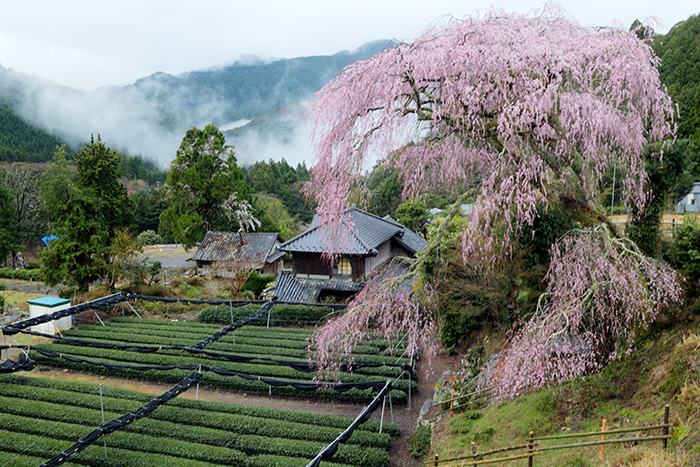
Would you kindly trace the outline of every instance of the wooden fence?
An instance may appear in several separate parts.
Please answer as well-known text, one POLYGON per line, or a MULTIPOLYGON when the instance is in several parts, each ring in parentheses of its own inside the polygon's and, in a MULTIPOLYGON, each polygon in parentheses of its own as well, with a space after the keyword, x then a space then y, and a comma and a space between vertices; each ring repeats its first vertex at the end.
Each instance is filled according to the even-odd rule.
POLYGON ((600 459, 604 459, 604 451, 605 445, 612 444, 660 441, 665 450, 670 437, 669 405, 665 405, 663 423, 658 425, 608 430, 606 420, 602 421, 601 431, 574 433, 538 437, 531 431, 528 438, 521 444, 477 453, 475 442, 471 442, 471 453, 463 456, 440 459, 437 453, 434 459, 425 461, 423 465, 430 467, 462 467, 486 465, 518 460, 527 460, 529 467, 534 466, 535 459, 548 451, 566 449, 595 446, 600 448, 600 459), (600 437, 600 440, 579 442, 568 444, 545 445, 550 442, 575 438, 595 437, 600 437), (639 437, 625 437, 624 435, 631 433, 644 433, 661 430, 662 435, 639 437), (622 438, 606 439, 606 436, 621 434, 622 438), (512 453, 503 457, 503 453, 512 453))
MULTIPOLYGON (((678 223, 673 218, 670 222, 662 221, 660 223, 659 232, 662 237, 667 238, 674 239, 675 235, 676 229, 682 225, 682 222, 678 223)), ((619 234, 625 236, 627 223, 612 222, 617 229, 619 234)))
MULTIPOLYGON (((675 238, 676 229, 682 225, 686 217, 694 218, 696 222, 700 220, 698 213, 687 213, 683 214, 664 214, 660 222, 659 230, 662 237, 671 239, 675 238)), ((625 235, 626 227, 629 219, 627 215, 614 215, 609 217, 610 221, 615 225, 621 235, 625 235)))

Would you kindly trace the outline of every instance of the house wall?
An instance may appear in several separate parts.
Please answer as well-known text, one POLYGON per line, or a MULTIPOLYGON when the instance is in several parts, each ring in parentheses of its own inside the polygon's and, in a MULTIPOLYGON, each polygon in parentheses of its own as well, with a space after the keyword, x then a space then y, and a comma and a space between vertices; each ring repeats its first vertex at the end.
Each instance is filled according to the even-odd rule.
POLYGON ((409 257, 413 257, 414 255, 402 246, 395 242, 391 242, 391 256, 394 257, 398 256, 409 257))
POLYGON ((276 275, 280 273, 283 268, 283 261, 284 260, 280 259, 271 264, 267 264, 263 267, 262 272, 264 274, 272 274, 276 275))
POLYGON ((676 207, 676 213, 695 212, 700 212, 700 182, 696 182, 692 188, 681 200, 676 207))
POLYGON ((677 213, 694 212, 700 212, 700 193, 688 193, 678 204, 676 210, 677 213))
POLYGON ((390 241, 388 241, 378 247, 378 254, 375 256, 367 257, 365 260, 365 268, 364 274, 367 275, 371 273, 374 269, 392 257, 392 254, 390 241))
POLYGON ((365 262, 363 257, 358 257, 356 256, 351 258, 352 278, 353 282, 358 282, 365 279, 365 262))
POLYGON ((331 276, 331 268, 329 262, 322 260, 321 254, 307 253, 295 253, 293 256, 293 270, 295 275, 304 275, 331 276))

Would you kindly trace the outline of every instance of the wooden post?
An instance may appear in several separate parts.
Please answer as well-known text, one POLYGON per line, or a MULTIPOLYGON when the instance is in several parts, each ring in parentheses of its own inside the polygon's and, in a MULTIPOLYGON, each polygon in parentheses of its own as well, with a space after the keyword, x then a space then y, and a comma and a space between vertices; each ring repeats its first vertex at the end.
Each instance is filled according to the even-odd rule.
POLYGON ((476 462, 477 457, 476 454, 476 446, 474 441, 472 441, 471 444, 471 451, 474 461, 476 462))
POLYGON ((675 218, 676 217, 672 218, 672 236, 671 234, 673 240, 675 237, 675 218))
MULTIPOLYGON (((669 415, 670 409, 669 404, 665 404, 664 415, 664 425, 668 425, 670 420, 669 415)), ((663 435, 666 436, 669 434, 669 428, 670 427, 666 426, 663 429, 663 435)), ((665 438, 663 440, 663 448, 666 449, 668 440, 669 439, 665 438)))
POLYGON ((454 398, 454 389, 452 389, 450 399, 451 399, 450 406, 450 414, 449 418, 452 418, 453 414, 454 398))
POLYGON ((437 467, 439 463, 438 461, 439 457, 437 453, 435 455, 435 467, 437 467))
POLYGON ((528 453, 530 454, 528 458, 528 467, 533 467, 533 457, 532 455, 534 446, 534 442, 532 439, 534 436, 534 431, 530 431, 529 434, 528 449, 528 453))
MULTIPOLYGON (((600 460, 603 460, 604 456, 604 444, 600 444, 600 460)), ((601 431, 605 432, 606 430, 606 426, 607 422, 605 418, 602 421, 602 429, 601 431)), ((604 433, 601 437, 601 441, 605 441, 605 435, 604 433)))

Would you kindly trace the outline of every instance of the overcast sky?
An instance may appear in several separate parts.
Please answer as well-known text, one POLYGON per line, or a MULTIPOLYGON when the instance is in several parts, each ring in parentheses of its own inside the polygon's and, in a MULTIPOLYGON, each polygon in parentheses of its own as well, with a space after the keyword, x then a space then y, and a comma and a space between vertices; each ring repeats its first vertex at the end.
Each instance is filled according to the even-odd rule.
MULTIPOLYGON (((476 11, 483 12, 493 5, 509 12, 524 13, 543 6, 545 2, 530 0, 344 0, 196 0, 0 0, 0 65, 76 88, 89 89, 107 85, 127 84, 158 71, 174 74, 231 63, 239 57, 248 54, 279 58, 331 54, 343 50, 352 50, 369 41, 383 38, 411 41, 430 24, 445 15, 462 18, 476 11)), ((658 18, 655 30, 666 33, 674 24, 700 12, 700 7, 687 0, 571 0, 559 2, 567 12, 583 26, 608 26, 618 22, 627 28, 636 19, 658 18)))

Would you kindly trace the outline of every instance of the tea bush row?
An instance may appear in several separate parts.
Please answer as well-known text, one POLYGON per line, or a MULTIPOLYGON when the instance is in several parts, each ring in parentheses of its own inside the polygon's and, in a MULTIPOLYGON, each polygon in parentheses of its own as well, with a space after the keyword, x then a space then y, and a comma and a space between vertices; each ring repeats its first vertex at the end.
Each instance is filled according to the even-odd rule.
MULTIPOLYGON (((242 405, 177 398, 168 402, 168 406, 175 406, 217 412, 245 415, 258 418, 290 421, 317 426, 324 426, 342 428, 348 427, 354 418, 311 413, 242 405)), ((21 386, 27 388, 26 393, 32 393, 37 388, 47 388, 65 392, 79 393, 83 398, 86 393, 93 392, 98 388, 93 384, 25 377, 17 375, 0 375, 0 388, 8 385, 21 386)), ((141 404, 150 401, 154 396, 130 390, 104 386, 102 390, 105 397, 133 401, 141 404)), ((379 432, 380 422, 371 420, 361 425, 359 429, 363 431, 379 432)), ((383 423, 383 431, 397 437, 400 433, 398 425, 383 423)))
MULTIPOLYGON (((100 325, 96 326, 83 326, 79 329, 66 331, 65 336, 89 340, 97 340, 127 344, 144 344, 160 346, 188 346, 197 343, 211 334, 192 335, 181 333, 172 333, 168 330, 152 331, 127 329, 114 331, 100 325)), ((291 340, 282 337, 275 339, 251 339, 244 336, 238 329, 233 336, 229 335, 222 338, 210 345, 207 349, 238 354, 242 353, 289 359, 308 360, 308 355, 305 342, 297 340, 295 345, 291 340), (232 343, 235 337, 235 345, 232 343)), ((353 355, 353 359, 358 362, 377 363, 391 362, 409 363, 408 359, 403 357, 399 359, 390 355, 382 355, 376 348, 365 346, 358 346, 353 355)))
MULTIPOLYGON (((92 444, 72 460, 76 464, 85 465, 93 467, 143 467, 161 466, 176 467, 209 467, 217 465, 211 463, 179 458, 157 454, 134 451, 118 448, 108 447, 106 460, 103 446, 92 444)), ((0 430, 0 451, 22 455, 26 454, 32 457, 36 457, 48 460, 69 447, 72 443, 65 440, 56 439, 46 436, 33 435, 26 433, 0 430)), ((12 466, 19 465, 13 460, 12 466)))
MULTIPOLYGON (((61 354, 76 356, 91 359, 118 361, 124 364, 149 365, 176 365, 201 364, 229 371, 264 377, 288 380, 303 381, 309 381, 317 374, 301 372, 285 365, 271 365, 266 362, 237 363, 219 359, 208 358, 201 355, 194 357, 190 355, 167 355, 162 352, 154 353, 141 353, 133 351, 104 349, 74 345, 67 345, 61 342, 52 344, 44 344, 37 347, 61 354)), ((383 376, 368 375, 357 373, 346 373, 340 372, 332 376, 337 380, 349 383, 381 380, 396 378, 401 370, 395 367, 382 367, 377 370, 382 370, 387 374, 383 376)), ((402 379, 395 382, 394 388, 407 392, 409 383, 407 379, 402 379)), ((413 380, 411 390, 415 393, 417 389, 417 384, 413 380)))
MULTIPOLYGON (((153 436, 146 434, 141 422, 151 419, 142 419, 132 425, 135 430, 142 429, 137 433, 118 431, 108 435, 108 445, 121 449, 193 459, 197 461, 228 465, 238 465, 246 455, 272 454, 296 457, 306 457, 313 458, 327 443, 293 439, 283 439, 266 436, 231 433, 228 428, 204 430, 187 426, 180 430, 187 436, 191 431, 197 434, 195 442, 172 438, 172 431, 166 431, 167 438, 162 437, 163 433, 153 436)), ((85 426, 56 420, 57 414, 56 404, 34 402, 30 406, 20 404, 10 405, 6 399, 16 402, 18 400, 0 397, 0 407, 13 415, 0 418, 0 430, 16 431, 36 435, 55 430, 51 435, 69 441, 76 441, 89 431, 94 422, 85 426), (18 414, 19 410, 27 415, 18 414)), ((341 445, 334 456, 336 461, 359 466, 369 465, 388 466, 388 455, 385 449, 347 445, 341 445)), ((92 420, 99 419, 100 414, 99 410, 91 410, 92 420)), ((113 417, 114 413, 109 413, 105 416, 113 417)), ((63 410, 71 410, 66 406, 63 410)))
MULTIPOLYGON (((186 370, 172 370, 168 371, 152 370, 145 371, 126 369, 115 369, 79 362, 74 362, 44 356, 32 351, 29 356, 34 360, 43 365, 108 376, 123 377, 174 384, 178 383, 191 372, 186 370)), ((289 386, 272 387, 272 394, 303 398, 314 398, 366 403, 372 400, 375 395, 369 390, 361 390, 354 388, 344 392, 338 392, 332 389, 320 388, 313 391, 307 391, 294 388, 289 386)), ((261 381, 219 375, 211 372, 205 372, 202 382, 205 386, 252 393, 267 394, 271 388, 265 383, 261 381)), ((393 404, 405 405, 407 400, 406 392, 395 389, 391 391, 393 404)), ((122 364, 133 363, 119 360, 100 359, 106 363, 122 364)))
MULTIPOLYGON (((199 426, 207 428, 224 429, 229 433, 251 434, 289 439, 298 439, 331 443, 341 431, 337 427, 313 426, 312 430, 309 424, 280 420, 264 419, 246 415, 231 414, 166 405, 161 407, 149 416, 147 425, 148 431, 142 431, 142 423, 130 426, 138 426, 135 430, 155 436, 162 436, 200 442, 215 438, 212 434, 206 431, 198 438, 188 432, 188 437, 176 435, 179 428, 189 426, 199 426)), ((50 417, 54 412, 59 414, 75 406, 80 405, 82 412, 73 414, 67 422, 94 425, 100 418, 100 409, 103 402, 106 411, 112 413, 111 418, 135 409, 134 401, 103 397, 102 402, 98 394, 88 395, 45 388, 34 388, 31 394, 26 393, 23 386, 15 385, 6 385, 0 392, 0 407, 7 413, 25 414, 42 418, 50 417)), ((348 442, 359 446, 376 447, 389 450, 391 441, 389 435, 357 430, 348 442)))
MULTIPOLYGON (((273 307, 270 317, 270 326, 276 326, 313 325, 325 323, 329 318, 338 314, 338 310, 332 308, 319 306, 291 305, 281 304, 273 307)), ((224 305, 205 308, 198 315, 197 320, 204 323, 231 324, 231 311, 230 307, 224 305)), ((233 316, 234 322, 252 315, 260 309, 261 305, 251 304, 233 308, 233 316)), ((267 325, 267 317, 258 321, 257 325, 267 325)))

